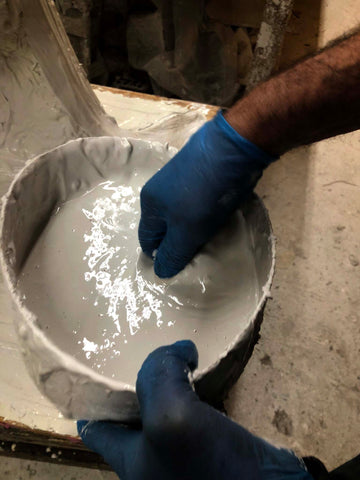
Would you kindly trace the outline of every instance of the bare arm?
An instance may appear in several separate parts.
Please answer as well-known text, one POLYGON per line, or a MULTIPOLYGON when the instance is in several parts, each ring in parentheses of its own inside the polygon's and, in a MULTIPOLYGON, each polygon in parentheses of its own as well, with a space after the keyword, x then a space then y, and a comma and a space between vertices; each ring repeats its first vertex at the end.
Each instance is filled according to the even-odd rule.
POLYGON ((271 154, 279 155, 294 147, 310 143, 360 128, 360 31, 328 48, 315 56, 307 59, 258 86, 245 97, 235 104, 224 116, 238 133, 271 154))

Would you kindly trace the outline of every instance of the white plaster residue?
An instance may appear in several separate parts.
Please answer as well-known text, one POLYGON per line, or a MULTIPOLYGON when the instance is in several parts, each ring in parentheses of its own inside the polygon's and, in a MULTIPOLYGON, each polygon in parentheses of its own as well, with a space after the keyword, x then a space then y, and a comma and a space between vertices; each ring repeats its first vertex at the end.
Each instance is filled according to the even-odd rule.
POLYGON ((86 357, 89 358, 90 358, 90 352, 96 353, 99 349, 99 346, 95 343, 91 341, 89 341, 85 336, 83 339, 83 345, 82 349, 85 353, 86 351, 86 357))
POLYGON ((209 107, 203 104, 190 104, 186 106, 179 102, 172 100, 160 100, 156 101, 145 98, 136 98, 109 91, 105 91, 100 87, 96 87, 94 91, 103 105, 107 113, 115 118, 121 128, 130 132, 138 138, 151 139, 155 137, 160 141, 166 143, 171 137, 171 143, 175 148, 180 148, 185 144, 189 137, 199 129, 207 119, 210 111, 209 107))
POLYGON ((272 26, 265 22, 262 22, 261 27, 257 40, 257 48, 267 49, 271 48, 272 45, 274 40, 274 34, 272 26))
MULTIPOLYGON (((149 320, 152 314, 155 314, 157 327, 163 324, 161 308, 163 302, 156 297, 161 286, 154 285, 146 280, 138 268, 136 269, 135 282, 131 277, 127 255, 126 246, 119 242, 119 237, 123 237, 126 242, 129 232, 137 227, 136 217, 139 213, 137 202, 138 198, 138 189, 125 185, 114 185, 114 181, 107 181, 97 187, 91 194, 101 195, 99 189, 109 196, 97 196, 93 204, 92 210, 82 209, 83 214, 91 223, 91 234, 84 233, 84 241, 89 245, 83 258, 89 269, 84 275, 85 281, 90 282, 94 279, 97 293, 107 300, 107 315, 116 323, 119 319, 119 304, 125 304, 127 322, 130 334, 134 335, 139 329, 143 320, 149 320)), ((120 323, 118 323, 118 332, 122 333, 120 323)), ((94 306, 98 306, 97 300, 94 306)))

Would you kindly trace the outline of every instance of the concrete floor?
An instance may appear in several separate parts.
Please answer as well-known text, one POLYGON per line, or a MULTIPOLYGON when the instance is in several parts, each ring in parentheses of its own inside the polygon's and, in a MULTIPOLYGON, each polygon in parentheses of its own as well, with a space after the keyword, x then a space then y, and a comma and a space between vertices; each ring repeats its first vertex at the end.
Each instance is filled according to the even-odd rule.
POLYGON ((333 467, 360 453, 358 444, 360 412, 359 395, 360 391, 359 360, 360 328, 360 299, 359 295, 360 273, 360 171, 359 167, 360 133, 355 133, 290 152, 277 164, 267 171, 258 189, 268 206, 277 240, 277 268, 272 290, 273 298, 268 304, 259 342, 244 374, 232 391, 227 406, 229 415, 254 432, 271 440, 295 449, 301 454, 314 454, 333 467))
MULTIPOLYGON (((231 392, 227 405, 229 415, 255 433, 277 443, 293 448, 301 455, 311 454, 319 457, 330 469, 359 454, 360 386, 359 364, 360 324, 360 215, 360 131, 289 152, 266 172, 257 189, 269 210, 277 243, 277 267, 272 290, 273 298, 268 304, 259 342, 244 374, 231 392)), ((306 44, 307 49, 324 46, 327 42, 360 24, 360 14, 357 0, 309 1, 301 0, 294 3, 298 14, 291 23, 281 63, 286 65, 304 51, 301 45, 306 44)))
MULTIPOLYGON (((277 239, 277 267, 273 287, 273 298, 268 304, 259 342, 245 372, 231 393, 227 405, 229 415, 255 433, 277 443, 293 448, 300 454, 316 455, 332 468, 358 454, 360 409, 360 378, 358 367, 360 336, 360 167, 360 133, 356 132, 290 152, 267 170, 257 189, 268 207, 277 239)), ((318 1, 300 0, 296 2, 297 16, 292 21, 281 64, 285 65, 301 54, 312 50, 360 23, 358 0, 340 0, 318 1)), ((64 480, 114 480, 117 476, 108 473, 12 459, 0 458, 0 478, 15 480, 41 479, 64 480)))

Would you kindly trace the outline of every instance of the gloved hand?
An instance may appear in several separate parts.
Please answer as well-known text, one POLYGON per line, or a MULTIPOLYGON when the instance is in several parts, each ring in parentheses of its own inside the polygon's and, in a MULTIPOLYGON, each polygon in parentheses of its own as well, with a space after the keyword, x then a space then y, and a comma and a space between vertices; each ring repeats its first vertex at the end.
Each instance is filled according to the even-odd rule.
POLYGON ((133 430, 111 422, 78 422, 78 431, 85 445, 99 453, 118 475, 121 480, 309 480, 313 480, 300 460, 289 450, 277 448, 252 434, 200 400, 189 383, 189 373, 197 367, 197 349, 191 341, 181 341, 169 346, 159 348, 149 355, 139 372, 136 387, 142 419, 142 430, 133 430))
POLYGON ((209 121, 194 134, 180 152, 161 169, 146 183, 141 192, 141 218, 139 228, 139 240, 144 253, 153 258, 156 250, 155 263, 155 273, 162 278, 172 277, 185 267, 200 247, 212 237, 253 189, 265 168, 276 159, 239 135, 224 118, 222 113, 218 113, 213 120, 209 121))

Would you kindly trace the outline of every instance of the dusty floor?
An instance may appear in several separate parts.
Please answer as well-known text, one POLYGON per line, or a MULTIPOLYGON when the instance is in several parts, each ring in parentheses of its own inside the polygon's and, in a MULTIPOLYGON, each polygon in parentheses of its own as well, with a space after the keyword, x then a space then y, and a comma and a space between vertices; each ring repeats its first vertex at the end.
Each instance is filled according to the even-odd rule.
MULTIPOLYGON (((266 172, 257 190, 262 195, 269 210, 277 240, 277 269, 273 286, 273 299, 269 301, 262 330, 262 337, 244 374, 232 391, 227 404, 229 415, 252 431, 273 441, 296 449, 299 453, 316 455, 331 468, 359 453, 360 387, 359 357, 360 329, 360 131, 290 152, 266 172)), ((360 23, 359 0, 302 1, 296 2, 297 16, 293 19, 284 52, 282 64, 286 65, 290 59, 315 48, 360 23)), ((41 479, 64 480, 108 480, 117 478, 114 474, 11 459, 0 458, 0 478, 15 480, 41 479)))
MULTIPOLYGON (((232 391, 227 406, 229 415, 254 432, 271 440, 295 449, 302 455, 309 454, 316 455, 332 468, 359 454, 360 386, 359 364, 360 324, 360 242, 360 131, 289 152, 266 172, 257 189, 268 207, 277 241, 277 267, 272 290, 273 298, 268 304, 259 342, 244 374, 232 391)), ((291 24, 293 28, 284 50, 283 63, 287 63, 291 55, 289 44, 293 46, 292 55, 301 50, 299 38, 306 33, 306 44, 314 47, 314 37, 320 46, 360 24, 359 4, 358 0, 311 2, 305 0, 294 4, 308 9, 306 18, 300 14, 291 24)))
POLYGON ((360 323, 360 298, 359 294, 360 274, 360 168, 360 132, 290 152, 267 172, 258 189, 268 206, 277 238, 277 268, 273 286, 273 300, 268 303, 260 341, 245 373, 233 390, 227 405, 229 414, 254 432, 269 439, 296 449, 299 453, 319 456, 331 468, 359 453, 360 388, 359 363, 360 323))

